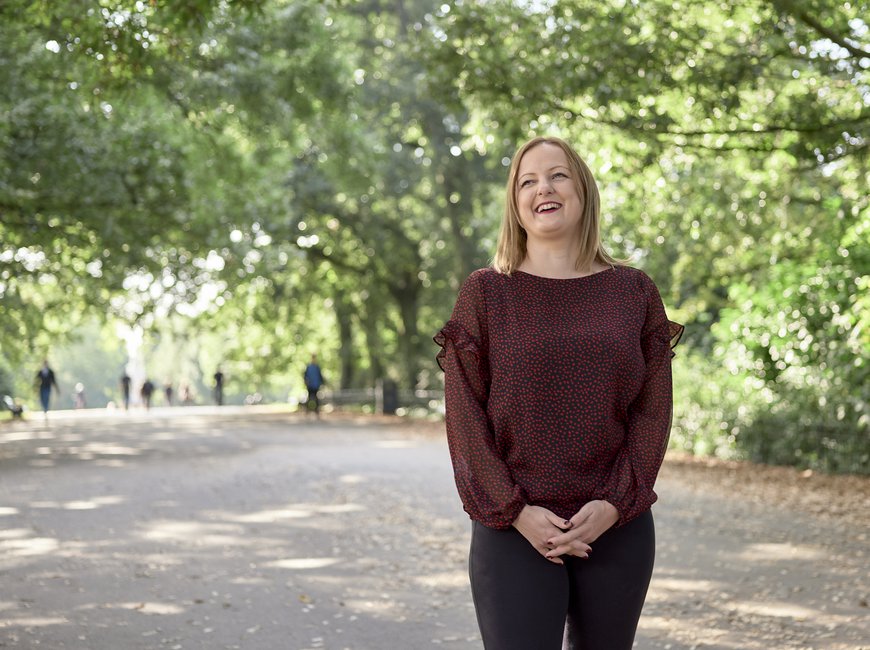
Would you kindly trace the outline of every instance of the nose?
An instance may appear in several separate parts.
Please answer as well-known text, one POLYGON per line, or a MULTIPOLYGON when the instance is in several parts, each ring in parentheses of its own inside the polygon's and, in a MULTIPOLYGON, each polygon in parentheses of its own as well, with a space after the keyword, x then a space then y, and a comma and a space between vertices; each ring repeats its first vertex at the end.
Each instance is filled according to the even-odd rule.
POLYGON ((543 179, 538 185, 538 194, 541 195, 549 194, 553 191, 551 181, 548 179, 543 179))

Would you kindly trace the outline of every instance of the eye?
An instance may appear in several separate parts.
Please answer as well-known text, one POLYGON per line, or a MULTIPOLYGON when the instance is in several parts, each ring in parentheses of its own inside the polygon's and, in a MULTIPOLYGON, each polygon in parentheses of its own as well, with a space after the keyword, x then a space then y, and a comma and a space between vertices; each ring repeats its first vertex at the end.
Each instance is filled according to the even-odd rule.
POLYGON ((522 181, 521 181, 519 186, 522 188, 532 184, 532 179, 526 179, 522 181))
POLYGON ((567 174, 566 174, 563 172, 555 172, 553 176, 554 179, 559 178, 568 178, 567 174))

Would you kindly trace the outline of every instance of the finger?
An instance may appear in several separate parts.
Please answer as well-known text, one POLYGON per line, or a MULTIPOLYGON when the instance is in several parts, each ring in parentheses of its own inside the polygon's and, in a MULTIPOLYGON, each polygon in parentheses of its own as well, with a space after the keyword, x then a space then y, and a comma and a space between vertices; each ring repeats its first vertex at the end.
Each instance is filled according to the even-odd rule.
POLYGON ((549 551, 559 554, 563 554, 570 551, 575 551, 586 554, 591 553, 591 546, 579 539, 576 539, 558 544, 554 544, 549 547, 549 551))
POLYGON ((580 511, 571 518, 572 526, 574 529, 586 522, 592 514, 594 512, 586 506, 584 506, 580 511))
POLYGON ((547 540, 547 544, 551 547, 567 544, 576 543, 585 543, 584 529, 580 528, 572 528, 572 529, 551 537, 547 540))
POLYGON ((572 550, 570 546, 565 545, 556 548, 547 552, 545 558, 552 561, 555 559, 561 559, 560 556, 569 555, 579 555, 572 550))
POLYGON ((573 523, 569 520, 559 517, 551 512, 547 512, 547 518, 548 522, 561 530, 564 530, 572 527, 573 523))
POLYGON ((575 546, 568 544, 559 546, 552 550, 548 551, 545 557, 549 558, 561 555, 569 555, 585 559, 587 559, 591 552, 591 548, 587 545, 575 546))
POLYGON ((543 556, 547 560, 555 564, 561 565, 565 562, 558 556, 561 554, 553 553, 550 549, 544 548, 546 549, 539 549, 539 551, 543 556))

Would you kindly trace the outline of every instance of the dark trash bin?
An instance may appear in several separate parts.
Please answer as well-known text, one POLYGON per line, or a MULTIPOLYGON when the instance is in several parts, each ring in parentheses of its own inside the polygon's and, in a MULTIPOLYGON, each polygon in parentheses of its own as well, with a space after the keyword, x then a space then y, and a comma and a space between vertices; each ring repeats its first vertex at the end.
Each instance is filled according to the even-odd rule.
POLYGON ((399 404, 398 386, 393 380, 383 380, 383 403, 382 410, 383 414, 392 415, 396 414, 399 404))

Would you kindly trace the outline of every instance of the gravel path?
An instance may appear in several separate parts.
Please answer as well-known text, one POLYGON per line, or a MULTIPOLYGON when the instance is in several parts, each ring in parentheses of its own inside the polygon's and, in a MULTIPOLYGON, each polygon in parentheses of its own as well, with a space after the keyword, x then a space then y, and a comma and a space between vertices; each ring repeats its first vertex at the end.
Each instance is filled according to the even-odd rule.
MULTIPOLYGON (((0 648, 116 650, 154 649, 343 650, 481 649, 465 573, 469 525, 456 496, 440 425, 331 415, 318 422, 262 409, 187 409, 96 417, 90 414, 0 425, 0 648)), ((659 483, 660 503, 655 507, 659 544, 657 566, 636 646, 641 649, 759 649, 870 650, 868 479, 806 476, 792 470, 669 458, 659 483)))

